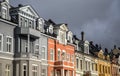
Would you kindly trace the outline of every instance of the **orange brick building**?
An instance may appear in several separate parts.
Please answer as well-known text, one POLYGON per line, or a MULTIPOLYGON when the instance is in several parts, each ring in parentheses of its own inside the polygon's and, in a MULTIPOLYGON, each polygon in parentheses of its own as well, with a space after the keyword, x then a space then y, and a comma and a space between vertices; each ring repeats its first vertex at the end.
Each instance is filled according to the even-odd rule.
POLYGON ((54 33, 55 31, 56 37, 48 37, 48 76, 75 76, 75 70, 74 55, 75 47, 72 42, 72 36, 73 38, 72 33, 72 32, 68 30, 67 26, 65 25, 67 24, 61 24, 54 26, 54 31, 53 29, 54 33))

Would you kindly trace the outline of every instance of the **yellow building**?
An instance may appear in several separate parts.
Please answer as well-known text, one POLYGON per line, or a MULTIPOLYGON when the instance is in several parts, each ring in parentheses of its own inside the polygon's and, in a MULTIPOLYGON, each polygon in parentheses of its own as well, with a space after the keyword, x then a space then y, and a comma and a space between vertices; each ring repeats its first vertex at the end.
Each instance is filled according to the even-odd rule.
POLYGON ((97 59, 98 65, 97 63, 98 76, 111 76, 111 65, 109 57, 109 55, 105 56, 103 50, 101 50, 97 53, 96 53, 98 56, 98 61, 97 59))

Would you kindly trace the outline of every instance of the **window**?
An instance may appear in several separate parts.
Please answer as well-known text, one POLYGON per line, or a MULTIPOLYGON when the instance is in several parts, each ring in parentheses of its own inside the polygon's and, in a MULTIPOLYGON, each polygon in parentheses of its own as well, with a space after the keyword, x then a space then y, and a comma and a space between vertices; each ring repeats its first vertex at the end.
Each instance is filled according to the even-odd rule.
POLYGON ((107 66, 105 66, 105 73, 107 73, 107 66))
POLYGON ((88 67, 90 72, 90 62, 88 62, 88 67))
POLYGON ((53 32, 53 26, 51 24, 49 27, 49 33, 52 34, 53 32))
POLYGON ((28 41, 26 39, 25 44, 25 52, 28 52, 28 41))
POLYGON ((34 46, 34 41, 31 39, 29 43, 29 48, 28 46, 29 50, 27 51, 32 51, 30 52, 35 53, 35 47, 37 46, 34 46))
POLYGON ((32 21, 29 21, 29 27, 32 28, 32 21))
POLYGON ((61 32, 60 33, 60 41, 61 43, 65 43, 65 33, 61 32))
POLYGON ((50 76, 54 76, 54 71, 52 69, 51 74, 50 76))
POLYGON ((103 73, 105 73, 104 68, 104 64, 103 67, 103 73))
POLYGON ((74 55, 71 55, 71 61, 74 62, 74 55))
POLYGON ((45 59, 45 47, 42 47, 42 59, 45 59))
POLYGON ((52 48, 50 51, 50 60, 54 60, 54 50, 52 48))
POLYGON ((67 56, 66 60, 69 61, 70 61, 70 54, 67 54, 67 56))
POLYGON ((85 49, 84 50, 86 54, 89 54, 89 47, 86 43, 84 47, 85 49))
POLYGON ((2 76, 2 64, 0 62, 0 73, 1 75, 0 76, 2 76))
POLYGON ((25 20, 25 27, 28 27, 28 20, 25 20))
POLYGON ((97 71, 97 64, 95 64, 95 71, 97 71))
POLYGON ((110 67, 108 67, 108 72, 110 75, 110 67))
POLYGON ((23 64, 23 76, 27 76, 27 64, 23 64))
POLYGON ((3 49, 3 36, 4 35, 0 34, 0 51, 4 50, 3 49))
POLYGON ((82 67, 83 63, 82 65, 82 60, 80 60, 80 68, 82 71, 82 67))
POLYGON ((39 54, 39 46, 38 43, 35 47, 35 54, 39 54))
POLYGON ((13 47, 12 44, 12 38, 11 37, 7 37, 7 52, 12 52, 13 47))
POLYGON ((32 67, 32 76, 37 76, 37 67, 39 66, 35 65, 33 66, 32 67))
POLYGON ((46 70, 44 69, 42 69, 42 74, 41 72, 42 76, 46 76, 45 73, 46 75, 46 70))
POLYGON ((58 50, 58 61, 62 60, 61 59, 60 56, 61 58, 60 50, 58 50))
POLYGON ((76 64, 77 70, 79 67, 79 61, 80 60, 76 59, 76 64))
POLYGON ((57 76, 61 76, 61 74, 60 70, 57 70, 57 76))
POLYGON ((64 50, 62 53, 62 60, 66 60, 66 54, 64 50))
POLYGON ((99 68, 100 74, 101 72, 101 65, 100 63, 99 68))
POLYGON ((85 66, 87 71, 87 61, 85 61, 85 66))
POLYGON ((20 24, 22 28, 24 24, 23 25, 24 21, 23 17, 20 18, 20 24))
POLYGON ((7 64, 5 67, 5 76, 10 76, 10 65, 7 64))
POLYGON ((6 8, 2 8, 2 16, 5 20, 7 17, 7 9, 6 8))
POLYGON ((92 63, 92 71, 94 71, 94 63, 92 63))

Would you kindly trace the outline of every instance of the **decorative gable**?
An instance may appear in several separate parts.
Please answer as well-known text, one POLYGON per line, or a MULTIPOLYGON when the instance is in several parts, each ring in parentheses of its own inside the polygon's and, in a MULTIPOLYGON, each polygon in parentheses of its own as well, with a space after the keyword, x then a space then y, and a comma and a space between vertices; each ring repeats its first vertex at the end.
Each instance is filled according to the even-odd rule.
POLYGON ((19 9, 20 10, 30 15, 34 16, 38 18, 39 16, 38 15, 32 7, 28 5, 29 6, 24 6, 19 9))
POLYGON ((98 54, 98 57, 104 59, 105 59, 104 53, 103 50, 100 50, 98 54))
POLYGON ((62 24, 60 27, 60 29, 65 30, 63 31, 68 31, 67 25, 66 24, 62 24))

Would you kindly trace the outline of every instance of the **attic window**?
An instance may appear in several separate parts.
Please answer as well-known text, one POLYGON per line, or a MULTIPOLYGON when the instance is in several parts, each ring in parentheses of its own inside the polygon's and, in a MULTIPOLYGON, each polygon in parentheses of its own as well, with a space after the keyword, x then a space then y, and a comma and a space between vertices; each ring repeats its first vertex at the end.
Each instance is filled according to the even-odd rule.
POLYGON ((6 8, 2 8, 2 18, 6 19, 7 17, 7 9, 6 8))
POLYGON ((64 32, 60 32, 60 41, 61 43, 65 43, 65 33, 64 32))
POLYGON ((86 43, 84 46, 84 52, 88 54, 89 54, 89 47, 86 43))

